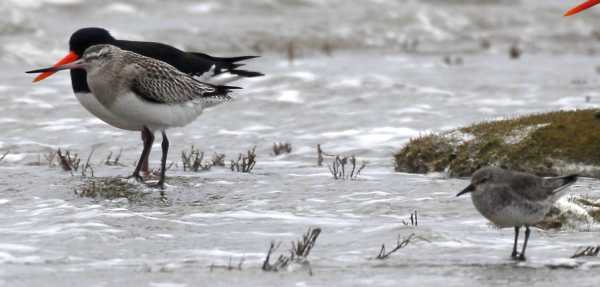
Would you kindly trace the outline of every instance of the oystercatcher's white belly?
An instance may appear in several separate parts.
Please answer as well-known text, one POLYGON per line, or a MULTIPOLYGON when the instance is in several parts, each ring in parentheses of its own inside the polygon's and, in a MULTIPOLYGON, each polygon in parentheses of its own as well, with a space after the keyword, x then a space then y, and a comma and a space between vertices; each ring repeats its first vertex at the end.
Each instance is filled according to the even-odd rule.
POLYGON ((163 130, 172 127, 179 127, 184 126, 195 120, 202 112, 203 108, 201 101, 190 101, 185 103, 165 104, 149 102, 142 99, 130 91, 129 93, 117 96, 108 109, 111 113, 136 125, 146 126, 152 130, 163 130))
POLYGON ((126 130, 136 130, 138 131, 142 129, 141 125, 126 118, 120 117, 112 112, 99 102, 96 97, 93 93, 87 93, 79 92, 74 94, 78 100, 83 107, 95 116, 103 121, 108 124, 114 127, 126 130))

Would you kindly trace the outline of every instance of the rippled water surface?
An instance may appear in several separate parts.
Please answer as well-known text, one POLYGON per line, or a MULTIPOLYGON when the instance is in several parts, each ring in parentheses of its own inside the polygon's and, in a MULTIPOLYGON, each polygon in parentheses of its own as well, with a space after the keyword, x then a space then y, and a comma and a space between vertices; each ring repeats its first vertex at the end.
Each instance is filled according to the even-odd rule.
MULTIPOLYGON (((0 62, 0 152, 10 152, 0 164, 0 286, 267 286, 399 286, 563 285, 594 286, 598 281, 598 259, 568 259, 579 246, 600 244, 596 225, 557 231, 533 230, 526 263, 515 263, 509 260, 513 236, 511 229, 495 230, 475 210, 469 199, 454 196, 468 181, 445 178, 443 174, 419 175, 394 173, 392 155, 411 137, 485 120, 551 110, 598 107, 600 103, 597 51, 600 8, 573 18, 561 18, 561 12, 576 1, 319 1, 315 0, 255 1, 153 1, 7 0, 0 3, 0 62), (169 131, 172 146, 169 160, 176 163, 168 172, 166 197, 135 183, 128 188, 136 195, 128 198, 89 198, 76 195, 91 184, 130 174, 141 148, 139 134, 110 128, 84 110, 72 94, 67 72, 35 84, 22 71, 51 64, 66 51, 69 34, 82 26, 104 26, 119 37, 167 42, 182 48, 220 55, 261 54, 261 58, 248 63, 248 69, 264 72, 266 77, 234 82, 245 89, 234 94, 235 101, 207 111, 189 126, 169 131), (313 276, 301 268, 268 274, 260 269, 270 241, 282 241, 281 253, 310 226, 323 228, 310 257, 313 276), (231 160, 255 145, 258 163, 252 173, 246 174, 215 167, 204 173, 183 172, 179 153, 192 145, 208 154, 223 153, 231 160), (333 180, 326 166, 316 166, 316 144, 331 154, 353 154, 369 163, 357 180, 333 180), (85 159, 93 148, 95 180, 36 163, 58 147, 78 153, 85 159), (373 260, 383 242, 389 246, 413 233, 415 237, 409 245, 385 261, 373 260), (272 142, 291 142, 293 153, 275 157, 271 150, 272 142), (102 164, 108 154, 122 149, 121 167, 102 164), (511 61, 507 50, 514 44, 524 51, 520 59, 511 61), (405 225, 414 209, 420 214, 418 227, 405 225), (216 266, 235 265, 243 258, 242 270, 225 270, 216 266), (295 51, 293 62, 288 61, 289 46, 295 51)), ((597 180, 582 180, 571 188, 571 193, 598 196, 597 180)), ((155 143, 151 165, 158 166, 160 145, 155 143)))

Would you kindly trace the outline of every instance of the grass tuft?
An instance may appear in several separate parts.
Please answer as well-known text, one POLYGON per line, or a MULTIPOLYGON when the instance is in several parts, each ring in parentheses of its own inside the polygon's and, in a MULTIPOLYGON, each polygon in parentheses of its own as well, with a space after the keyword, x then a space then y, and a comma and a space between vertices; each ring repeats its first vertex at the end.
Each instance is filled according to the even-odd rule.
POLYGON ((134 185, 120 178, 95 178, 93 179, 89 179, 82 184, 79 188, 73 192, 80 197, 85 197, 97 199, 109 199, 126 198, 130 201, 134 202, 141 201, 146 194, 142 192, 134 185))

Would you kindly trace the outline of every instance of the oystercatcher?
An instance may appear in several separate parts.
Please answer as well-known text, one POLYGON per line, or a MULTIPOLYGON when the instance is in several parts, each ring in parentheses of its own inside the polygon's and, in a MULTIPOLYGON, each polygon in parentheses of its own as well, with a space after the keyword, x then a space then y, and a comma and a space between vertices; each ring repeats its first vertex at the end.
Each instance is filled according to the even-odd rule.
POLYGON ((167 63, 110 45, 102 44, 88 47, 79 59, 73 62, 52 67, 31 71, 31 73, 45 73, 68 69, 73 70, 77 69, 86 71, 86 81, 89 88, 101 105, 118 120, 117 125, 126 126, 130 129, 143 131, 144 147, 139 161, 132 175, 137 180, 142 181, 140 174, 144 159, 148 156, 154 140, 154 132, 160 130, 162 134, 162 150, 160 179, 157 184, 159 188, 164 188, 166 165, 169 143, 165 130, 171 127, 179 127, 187 125, 198 117, 204 108, 216 105, 230 100, 228 93, 237 87, 213 85, 201 82, 167 63))
MULTIPOLYGON (((93 45, 102 44, 108 44, 168 63, 180 71, 193 76, 214 76, 227 73, 240 77, 255 77, 262 76, 262 73, 240 69, 242 61, 255 58, 258 56, 245 56, 225 58, 213 57, 206 54, 194 52, 185 52, 163 43, 120 40, 116 39, 104 28, 91 27, 79 29, 70 36, 68 54, 58 61, 54 66, 59 66, 73 62, 81 58, 85 50, 93 45)), ((110 125, 127 130, 138 130, 137 125, 132 124, 116 115, 101 104, 90 88, 86 79, 86 71, 82 69, 72 69, 70 73, 73 90, 81 105, 94 115, 110 125)), ((34 82, 42 80, 52 75, 56 71, 49 70, 35 77, 34 82)), ((142 171, 148 173, 148 154, 144 159, 142 171)), ((142 132, 142 141, 148 141, 144 137, 142 132)))

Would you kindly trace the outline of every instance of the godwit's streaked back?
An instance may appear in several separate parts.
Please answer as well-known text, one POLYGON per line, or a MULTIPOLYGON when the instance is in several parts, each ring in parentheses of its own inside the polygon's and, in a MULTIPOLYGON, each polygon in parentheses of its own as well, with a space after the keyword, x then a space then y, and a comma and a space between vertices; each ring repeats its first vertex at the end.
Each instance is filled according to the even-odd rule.
POLYGON ((140 171, 144 160, 149 154, 154 138, 154 131, 161 130, 163 139, 162 144, 161 173, 157 186, 164 187, 166 161, 169 145, 165 131, 167 128, 184 126, 190 123, 200 115, 203 109, 229 100, 228 91, 237 87, 218 86, 200 82, 189 75, 164 62, 113 46, 104 44, 92 46, 85 50, 81 59, 67 64, 38 70, 30 71, 32 73, 44 73, 67 69, 84 69, 87 73, 87 84, 97 99, 99 104, 115 117, 118 126, 126 126, 132 130, 139 130, 143 133, 144 144, 143 151, 132 176, 141 181, 140 171))

